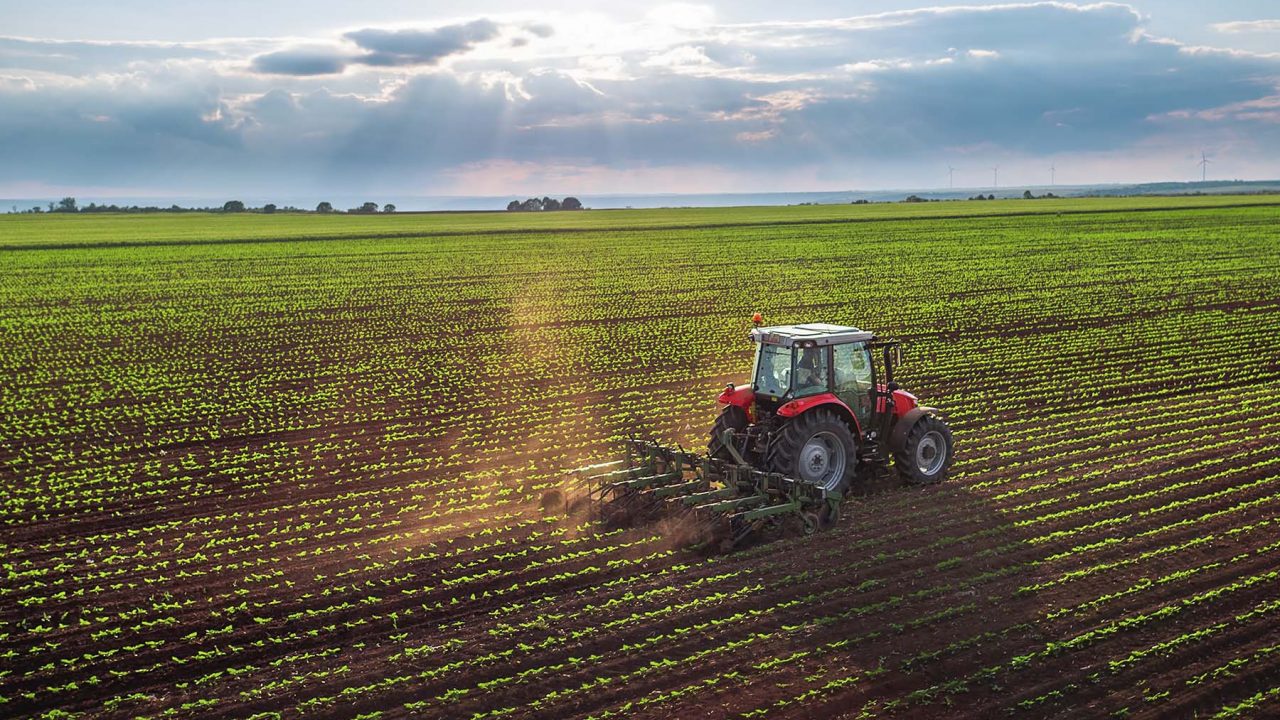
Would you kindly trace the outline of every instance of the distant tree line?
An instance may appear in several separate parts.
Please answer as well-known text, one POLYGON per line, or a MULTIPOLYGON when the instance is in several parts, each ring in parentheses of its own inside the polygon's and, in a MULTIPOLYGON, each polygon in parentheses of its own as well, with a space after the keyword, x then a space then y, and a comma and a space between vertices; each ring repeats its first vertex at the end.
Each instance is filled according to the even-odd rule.
MULTIPOLYGON (((365 202, 360 208, 348 210, 349 212, 356 213, 375 213, 380 211, 376 203, 370 202, 365 202)), ((389 203, 382 206, 381 212, 386 213, 394 213, 396 209, 395 205, 389 203)))
MULTIPOLYGON (((379 206, 373 202, 366 202, 356 208, 351 208, 346 211, 349 214, 375 214, 379 212, 379 206)), ((339 213, 340 211, 335 210, 331 203, 327 202, 321 202, 315 207, 315 212, 321 214, 339 213)), ((389 214, 396 212, 396 205, 388 203, 381 207, 381 212, 389 214)))
MULTIPOLYGON (((279 212, 290 213, 304 213, 309 211, 291 206, 280 207, 272 203, 268 203, 259 208, 249 207, 241 200, 230 200, 220 207, 182 207, 176 204, 167 207, 107 204, 100 205, 92 202, 84 206, 79 206, 76 197, 65 197, 56 203, 50 202, 47 207, 35 206, 28 209, 19 210, 17 206, 12 206, 10 213, 36 214, 43 213, 186 213, 190 212, 225 213, 240 213, 244 212, 270 214, 279 212)), ((396 205, 388 203, 380 207, 375 202, 365 202, 360 207, 348 209, 347 213, 357 214, 390 213, 396 212, 396 205)), ((338 213, 329 202, 320 202, 313 212, 322 214, 338 213)))
POLYGON ((507 211, 532 211, 583 210, 582 203, 575 197, 570 196, 560 200, 551 197, 531 198, 524 201, 512 200, 506 207, 507 211))
MULTIPOLYGON (((1038 196, 1034 195, 1030 190, 1025 190, 1021 199, 1054 199, 1060 197, 1051 192, 1038 196)), ((993 194, 982 195, 981 193, 967 199, 977 201, 984 200, 994 200, 998 198, 993 194)))

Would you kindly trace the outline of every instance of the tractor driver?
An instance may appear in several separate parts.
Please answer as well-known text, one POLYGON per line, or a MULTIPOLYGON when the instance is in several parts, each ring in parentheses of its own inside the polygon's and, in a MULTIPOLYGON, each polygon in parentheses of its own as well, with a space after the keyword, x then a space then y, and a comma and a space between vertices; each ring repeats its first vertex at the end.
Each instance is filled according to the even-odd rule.
POLYGON ((796 363, 797 372, 794 390, 796 394, 802 394, 809 390, 826 388, 825 375, 821 354, 822 350, 815 348, 805 348, 800 350, 799 356, 796 363))

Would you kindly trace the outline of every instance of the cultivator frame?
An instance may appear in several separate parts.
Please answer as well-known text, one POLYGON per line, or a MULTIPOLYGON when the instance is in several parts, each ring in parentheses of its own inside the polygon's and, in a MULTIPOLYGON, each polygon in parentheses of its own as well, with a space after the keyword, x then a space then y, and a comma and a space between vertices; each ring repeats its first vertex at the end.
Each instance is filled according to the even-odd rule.
MULTIPOLYGON (((777 473, 764 472, 748 464, 738 455, 733 462, 633 437, 624 442, 625 458, 575 469, 596 516, 613 526, 638 524, 672 516, 689 523, 690 544, 729 550, 766 528, 789 526, 802 533, 810 534, 838 520, 842 494, 777 473)), ((732 437, 726 437, 726 446, 732 448, 732 437)))

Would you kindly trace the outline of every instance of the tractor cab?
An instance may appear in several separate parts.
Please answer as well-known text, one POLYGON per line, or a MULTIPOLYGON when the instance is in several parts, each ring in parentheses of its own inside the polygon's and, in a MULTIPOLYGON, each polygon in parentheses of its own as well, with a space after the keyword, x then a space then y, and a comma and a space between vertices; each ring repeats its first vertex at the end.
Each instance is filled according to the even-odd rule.
POLYGON ((874 404, 872 394, 877 379, 872 356, 873 333, 850 327, 819 323, 800 325, 756 328, 751 331, 751 339, 757 345, 751 386, 758 409, 766 413, 773 413, 791 401, 833 393, 852 412, 861 428, 870 428, 874 404))

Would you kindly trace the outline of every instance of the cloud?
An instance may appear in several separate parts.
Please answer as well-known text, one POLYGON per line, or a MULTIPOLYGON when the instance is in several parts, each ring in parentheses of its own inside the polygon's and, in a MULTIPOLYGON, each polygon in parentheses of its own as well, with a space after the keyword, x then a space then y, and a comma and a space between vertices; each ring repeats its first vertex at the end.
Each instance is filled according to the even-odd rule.
MULTIPOLYGON (((491 20, 482 18, 470 22, 425 29, 395 29, 369 28, 347 32, 342 37, 354 47, 347 49, 337 45, 313 45, 292 47, 262 54, 253 58, 249 67, 255 72, 279 75, 310 76, 339 74, 352 65, 386 68, 434 65, 447 57, 465 53, 480 43, 497 38, 502 28, 491 20)), ((523 28, 536 36, 543 37, 550 35, 550 28, 537 24, 523 28)), ((513 39, 528 42, 526 36, 513 39)))
POLYGON ((71 41, 9 37, 0 37, 0 68, 19 68, 64 74, 68 76, 81 77, 101 72, 125 70, 132 64, 182 60, 198 60, 213 61, 225 56, 224 49, 216 44, 195 44, 148 42, 113 42, 71 41))
POLYGON ((1280 32, 1280 20, 1274 19, 1268 20, 1237 21, 1218 23, 1213 24, 1211 27, 1218 32, 1227 33, 1274 32, 1280 32))
POLYGON ((555 34, 555 30, 553 26, 546 23, 533 22, 529 23, 525 23, 522 27, 534 36, 541 38, 549 38, 555 34))
POLYGON ((267 53, 254 57, 250 67, 256 72, 269 74, 305 76, 336 74, 344 71, 351 59, 339 49, 331 46, 303 46, 267 53))
POLYGON ((680 46, 662 53, 656 54, 641 63, 645 67, 670 68, 679 68, 704 67, 717 64, 705 53, 703 47, 680 46))
POLYGON ((743 131, 736 134, 735 139, 741 142, 750 143, 762 142, 774 138, 777 133, 777 129, 771 129, 760 131, 743 131))
POLYGON ((445 26, 428 30, 406 29, 399 30, 365 29, 346 33, 344 37, 369 53, 357 59, 359 63, 375 66, 389 67, 433 64, 445 57, 467 51, 477 44, 495 38, 499 33, 499 26, 491 20, 482 18, 468 23, 445 26))
POLYGON ((1176 121, 1195 120, 1215 122, 1230 121, 1262 121, 1280 126, 1280 94, 1227 104, 1222 106, 1198 110, 1176 110, 1151 118, 1157 121, 1176 121))
POLYGON ((1099 168, 1110 158, 1116 173, 1128 173, 1127 152, 1153 158, 1178 146, 1217 148, 1218 167, 1259 167, 1280 154, 1277 90, 1280 59, 1233 49, 1192 47, 1146 34, 1143 17, 1126 5, 1043 3, 934 8, 817 21, 721 24, 699 7, 668 8, 631 23, 572 13, 482 18, 432 28, 362 28, 328 38, 230 39, 197 44, 92 44, 0 38, 0 184, 41 183, 50 186, 158 183, 196 193, 225 188, 464 192, 518 182, 562 183, 545 191, 603 192, 651 181, 658 193, 695 178, 734 185, 820 182, 839 187, 867 183, 927 184, 950 161, 1007 167, 1051 157, 1064 169, 1076 156, 1099 168))

